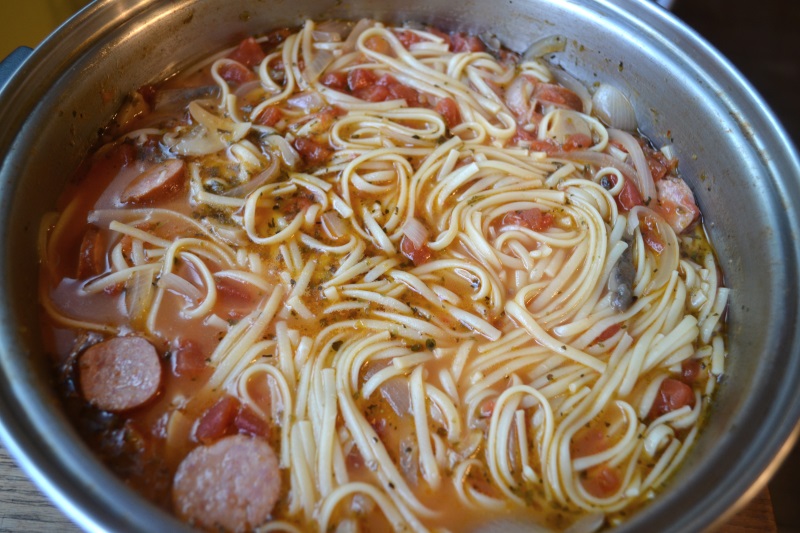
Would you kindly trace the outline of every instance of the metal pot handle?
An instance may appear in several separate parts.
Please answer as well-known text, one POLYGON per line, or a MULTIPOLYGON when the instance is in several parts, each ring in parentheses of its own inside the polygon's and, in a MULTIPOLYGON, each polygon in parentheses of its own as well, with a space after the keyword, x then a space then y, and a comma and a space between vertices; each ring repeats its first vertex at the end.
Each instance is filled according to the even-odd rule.
POLYGON ((32 48, 25 46, 20 46, 14 50, 4 59, 0 63, 0 90, 4 87, 18 69, 21 64, 32 54, 33 50, 32 48))

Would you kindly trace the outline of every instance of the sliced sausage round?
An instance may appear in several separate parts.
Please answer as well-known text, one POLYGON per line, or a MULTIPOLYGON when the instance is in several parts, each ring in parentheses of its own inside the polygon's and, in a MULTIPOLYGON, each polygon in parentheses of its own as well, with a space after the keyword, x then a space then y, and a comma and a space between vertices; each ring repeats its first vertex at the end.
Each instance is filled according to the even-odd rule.
POLYGON ((80 386, 84 398, 99 409, 115 412, 130 410, 144 404, 156 395, 161 379, 162 368, 157 351, 151 343, 142 337, 130 336, 115 338, 93 345, 82 354, 78 362, 80 386))
POLYGON ((158 164, 145 171, 132 180, 124 190, 121 196, 122 203, 147 204, 168 199, 180 190, 184 186, 185 162, 179 159, 171 159, 158 164))
POLYGON ((253 529, 267 520, 279 498, 281 486, 281 479, 277 457, 271 446, 262 438, 234 435, 219 440, 213 444, 199 446, 187 455, 178 467, 173 484, 173 504, 176 514, 185 521, 210 530, 243 531, 253 529))

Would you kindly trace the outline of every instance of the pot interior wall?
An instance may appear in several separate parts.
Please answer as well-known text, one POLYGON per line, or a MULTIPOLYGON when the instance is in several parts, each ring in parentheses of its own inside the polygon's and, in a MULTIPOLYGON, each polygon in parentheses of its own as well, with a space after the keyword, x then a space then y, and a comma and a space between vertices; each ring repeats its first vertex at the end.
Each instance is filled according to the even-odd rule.
POLYGON ((173 523, 116 482, 90 457, 60 413, 49 385, 49 363, 39 346, 36 237, 41 216, 54 207, 58 194, 128 91, 161 78, 247 36, 275 27, 300 25, 305 18, 359 18, 365 16, 396 22, 413 20, 477 32, 490 31, 518 52, 539 37, 556 33, 567 35, 570 45, 552 60, 588 84, 609 81, 631 96, 643 132, 659 145, 674 141, 682 174, 696 194, 727 281, 733 292, 729 313, 729 368, 714 402, 713 415, 684 466, 662 498, 631 521, 625 528, 648 527, 676 531, 703 526, 728 509, 768 465, 798 417, 798 392, 792 387, 800 378, 797 344, 797 251, 798 220, 787 204, 798 196, 798 164, 768 115, 726 64, 713 61, 715 53, 686 31, 677 31, 657 7, 632 0, 609 3, 532 0, 503 3, 467 0, 313 2, 309 0, 142 2, 120 0, 97 3, 43 44, 4 93, 0 121, 10 126, 0 137, 6 155, 2 168, 3 249, 5 273, 2 297, 5 344, 3 356, 4 405, 13 406, 8 431, 29 431, 28 443, 45 442, 38 451, 21 451, 30 458, 29 470, 43 473, 39 482, 69 494, 74 518, 88 513, 108 528, 122 520, 141 530, 173 523), (732 465, 727 458, 742 456, 742 461, 732 465), (674 509, 695 510, 678 517, 674 509), (636 18, 621 9, 635 9, 636 18))

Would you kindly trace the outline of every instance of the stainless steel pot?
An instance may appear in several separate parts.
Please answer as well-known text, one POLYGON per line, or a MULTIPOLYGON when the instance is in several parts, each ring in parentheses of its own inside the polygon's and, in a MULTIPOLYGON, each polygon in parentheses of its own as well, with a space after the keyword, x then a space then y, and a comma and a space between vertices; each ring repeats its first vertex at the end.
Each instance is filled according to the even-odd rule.
POLYGON ((95 459, 66 420, 51 389, 49 363, 41 349, 38 327, 36 238, 38 224, 127 91, 155 80, 247 35, 278 26, 300 24, 304 18, 355 18, 366 16, 397 22, 413 19, 445 27, 494 32, 509 46, 519 50, 541 34, 562 33, 569 37, 570 46, 556 60, 586 82, 609 81, 631 95, 643 132, 660 144, 674 139, 683 176, 695 190, 729 286, 734 289, 730 304, 728 369, 714 402, 711 419, 679 473, 654 502, 621 527, 622 531, 645 530, 684 531, 705 529, 730 514, 764 484, 796 437, 800 415, 800 331, 798 304, 800 219, 792 207, 800 195, 800 162, 778 122, 743 78, 709 45, 658 6, 639 0, 502 0, 384 0, 376 4, 367 0, 188 0, 169 2, 150 0, 103 0, 84 10, 39 46, 0 92, 0 204, 3 276, 0 286, 0 422, 3 442, 33 479, 70 517, 87 530, 174 531, 185 527, 125 487, 95 459))

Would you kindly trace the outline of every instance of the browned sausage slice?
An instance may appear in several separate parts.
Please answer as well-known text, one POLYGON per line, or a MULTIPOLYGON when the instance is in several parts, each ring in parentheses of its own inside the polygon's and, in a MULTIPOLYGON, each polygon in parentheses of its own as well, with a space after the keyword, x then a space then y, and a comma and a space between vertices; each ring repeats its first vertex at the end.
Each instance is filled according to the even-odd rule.
POLYGON ((145 204, 167 199, 179 191, 184 186, 185 161, 177 159, 170 159, 150 168, 139 175, 126 187, 121 196, 122 203, 145 204))
POLYGON ((240 531, 251 530, 267 520, 280 495, 281 481, 277 457, 270 445, 263 438, 234 435, 222 439, 211 445, 202 445, 190 452, 179 465, 173 484, 173 506, 179 517, 186 521, 210 530, 240 531))
POLYGON ((158 355, 153 345, 142 337, 129 336, 114 338, 94 345, 87 349, 79 359, 79 377, 82 394, 87 401, 103 410, 115 412, 125 411, 142 405, 155 396, 159 387, 162 369, 158 355))

